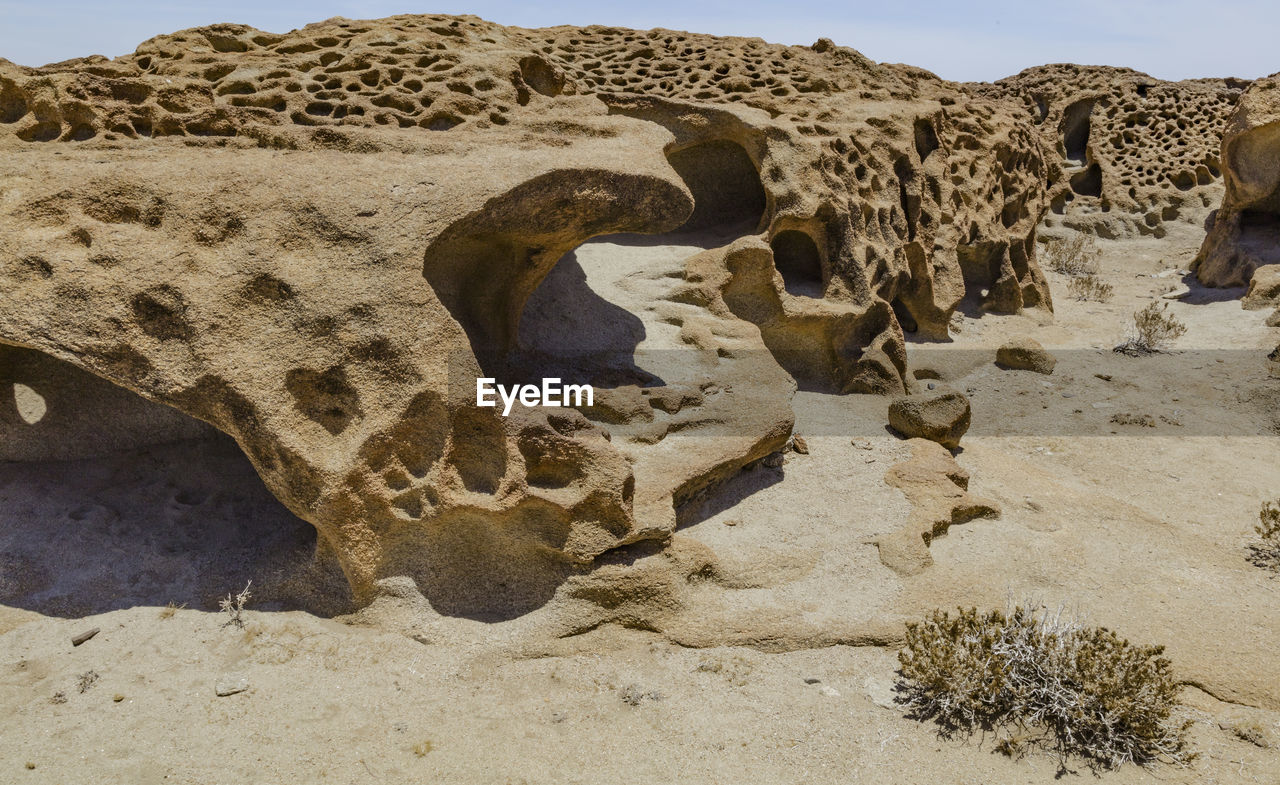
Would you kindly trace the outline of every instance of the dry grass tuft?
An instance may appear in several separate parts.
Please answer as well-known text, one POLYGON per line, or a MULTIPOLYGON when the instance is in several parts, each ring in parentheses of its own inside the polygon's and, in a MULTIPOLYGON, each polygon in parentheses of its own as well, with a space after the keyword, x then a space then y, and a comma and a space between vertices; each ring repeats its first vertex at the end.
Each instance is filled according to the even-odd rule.
POLYGON ((222 599, 219 604, 220 610, 230 616, 223 626, 235 626, 240 629, 246 627, 241 614, 252 595, 250 591, 251 581, 249 581, 241 592, 233 596, 229 593, 226 598, 222 599))
POLYGON ((1068 292, 1075 299, 1079 301, 1092 301, 1102 303, 1110 301, 1114 292, 1114 286, 1103 281, 1097 274, 1088 274, 1075 277, 1068 283, 1068 292))
POLYGON ((1091 235, 1076 233, 1069 239, 1055 237, 1047 239, 1044 244, 1044 256, 1046 264, 1053 271, 1073 277, 1095 275, 1098 271, 1097 263, 1101 253, 1095 238, 1091 235))
POLYGON ((1071 757, 1083 758, 1092 768, 1114 768, 1130 762, 1142 764, 1159 761, 1183 764, 1195 758, 1185 745, 1190 722, 1174 720, 1179 686, 1161 646, 1137 646, 1104 628, 1087 627, 1067 617, 1017 606, 1007 613, 961 609, 955 617, 938 610, 926 621, 908 626, 906 647, 899 653, 898 701, 910 708, 913 718, 936 720, 942 734, 993 732, 998 750, 1017 757, 1039 747, 1054 753, 1064 773, 1071 757))

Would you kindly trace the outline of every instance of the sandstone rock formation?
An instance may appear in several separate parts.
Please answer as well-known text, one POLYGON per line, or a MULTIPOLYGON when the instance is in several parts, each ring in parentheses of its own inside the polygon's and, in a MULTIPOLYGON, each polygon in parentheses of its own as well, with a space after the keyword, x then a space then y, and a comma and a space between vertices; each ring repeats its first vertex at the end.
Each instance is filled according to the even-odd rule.
POLYGON ((1176 220, 1199 220, 1198 216, 1220 200, 1222 168, 1218 150, 1224 129, 1246 82, 1233 79, 1200 79, 1169 83, 1126 68, 1056 64, 1031 68, 990 85, 974 86, 978 93, 1020 101, 1040 132, 1047 148, 1057 152, 1047 157, 1051 213, 1045 222, 1110 238, 1130 236, 1165 236, 1164 222, 1176 220))
POLYGON ((890 403, 888 411, 889 426, 907 438, 920 438, 937 443, 949 449, 958 449, 960 439, 968 429, 971 419, 971 408, 967 397, 959 392, 944 390, 899 398, 890 403))
POLYGON ((911 518, 903 528, 876 541, 882 563, 899 573, 907 575, 919 573, 933 563, 927 546, 936 537, 944 535, 951 526, 982 518, 997 518, 1001 513, 999 506, 993 502, 968 494, 969 475, 943 447, 930 440, 917 438, 911 440, 912 454, 910 459, 894 466, 886 473, 885 482, 903 491, 912 506, 911 518))
POLYGON ((1247 310, 1258 310, 1280 306, 1280 265, 1264 265, 1255 269, 1251 277, 1248 289, 1241 302, 1243 308, 1247 310))
POLYGON ((1224 134, 1221 151, 1226 189, 1222 202, 1209 227, 1209 232, 1196 260, 1196 276, 1205 285, 1223 287, 1247 285, 1258 268, 1280 263, 1280 167, 1276 163, 1280 144, 1280 75, 1256 81, 1244 92, 1224 134))
MULTIPOLYGON (((33 69, 0 62, 0 341, 47 354, 209 423, 236 438, 272 492, 319 531, 319 556, 338 560, 359 599, 369 599, 381 578, 409 574, 439 612, 487 618, 522 613, 546 601, 566 577, 625 544, 668 537, 681 501, 786 444, 793 389, 901 393, 909 387, 903 330, 945 339, 951 314, 966 296, 994 311, 1052 307, 1046 282, 1035 262, 1035 227, 1048 205, 1053 176, 1034 117, 1003 97, 983 95, 911 67, 880 65, 825 40, 806 48, 656 30, 505 28, 470 17, 404 16, 369 23, 335 19, 282 35, 226 24, 156 37, 116 61, 94 57, 33 69), (671 274, 671 288, 655 295, 677 359, 657 374, 627 344, 577 352, 570 336, 539 342, 521 333, 526 311, 566 255, 592 236, 677 231, 722 239, 671 274), (519 410, 508 417, 473 404, 477 376, 525 380, 552 368, 601 388, 601 401, 584 410, 519 410)), ((556 285, 575 286, 563 269, 556 285)))

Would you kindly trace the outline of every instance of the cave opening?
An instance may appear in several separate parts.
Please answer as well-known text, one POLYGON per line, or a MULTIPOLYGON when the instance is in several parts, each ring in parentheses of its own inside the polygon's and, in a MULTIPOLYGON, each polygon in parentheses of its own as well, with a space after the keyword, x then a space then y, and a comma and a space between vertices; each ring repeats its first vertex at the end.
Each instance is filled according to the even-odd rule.
POLYGON ((1240 212, 1239 225, 1242 229, 1273 228, 1280 224, 1280 215, 1266 210, 1247 209, 1240 212))
POLYGON ((766 208, 766 195, 755 165, 745 149, 738 143, 723 138, 697 143, 668 154, 666 158, 688 187, 694 199, 694 209, 689 218, 676 232, 685 233, 719 229, 738 229, 746 226, 745 231, 752 231, 758 226, 766 208))
POLYGON ((818 298, 822 296, 824 280, 821 254, 814 240, 805 232, 797 230, 784 230, 773 237, 769 244, 773 252, 774 265, 783 278, 785 288, 791 295, 818 298))
POLYGON ((1078 165, 1084 165, 1087 160, 1087 147, 1091 130, 1091 122, 1090 117, 1095 103, 1091 98, 1073 103, 1064 110, 1061 128, 1064 154, 1068 160, 1078 165))
POLYGON ((193 609, 216 610, 220 598, 252 581, 255 610, 301 609, 328 616, 348 611, 352 597, 339 568, 316 560, 317 536, 314 526, 291 513, 267 488, 235 440, 210 425, 166 405, 157 403, 61 360, 32 349, 0 344, 0 466, 3 470, 5 504, 0 506, 0 604, 70 619, 135 606, 184 605, 193 609))
POLYGON ((914 123, 913 130, 914 142, 920 162, 923 163, 933 151, 937 150, 940 145, 937 134, 931 121, 926 118, 918 118, 914 123))
POLYGON ((1102 192, 1102 174, 1098 163, 1094 163, 1071 176, 1069 183, 1071 190, 1079 195, 1084 196, 1100 197, 1102 192))

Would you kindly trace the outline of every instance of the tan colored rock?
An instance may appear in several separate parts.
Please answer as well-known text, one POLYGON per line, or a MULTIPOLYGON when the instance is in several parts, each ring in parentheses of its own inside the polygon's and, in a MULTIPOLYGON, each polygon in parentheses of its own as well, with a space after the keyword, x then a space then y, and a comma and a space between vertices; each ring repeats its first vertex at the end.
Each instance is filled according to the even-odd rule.
POLYGON ((1251 276, 1248 289, 1241 302, 1242 307, 1247 310, 1260 310, 1270 308, 1274 308, 1280 304, 1280 263, 1256 268, 1251 276))
POLYGON ((1223 132, 1246 82, 1234 79, 1202 79, 1168 82, 1131 69, 1069 64, 1039 65, 990 85, 974 85, 976 92, 1020 101, 1034 122, 1046 148, 1055 152, 1047 157, 1051 209, 1044 222, 1051 230, 1072 229, 1111 239, 1136 236, 1166 236, 1166 222, 1185 221, 1199 225, 1206 214, 1221 198, 1223 176, 1218 153, 1223 132))
POLYGON ((1202 284, 1219 287, 1244 286, 1250 282, 1256 269, 1280 263, 1280 167, 1276 163, 1280 145, 1280 74, 1256 81, 1244 92, 1223 136, 1221 154, 1226 190, 1195 262, 1194 271, 1202 284))
POLYGON ((1028 370, 1047 375, 1053 373, 1057 360, 1035 340, 1027 337, 1021 337, 1008 342, 998 348, 995 363, 1003 369, 1028 370))
POLYGON ((886 483, 903 491, 912 506, 909 520, 903 528, 875 540, 882 562, 900 574, 911 575, 921 572, 933 563, 927 546, 933 539, 946 533, 950 526, 964 523, 979 518, 998 518, 1001 510, 996 503, 968 494, 969 475, 943 447, 927 439, 912 439, 909 443, 912 448, 911 458, 890 468, 885 477, 886 483))
POLYGON ((879 65, 842 46, 792 47, 658 30, 506 28, 470 17, 406 16, 368 22, 334 19, 280 36, 230 23, 157 36, 121 59, 93 57, 31 70, 0 60, 0 267, 0 341, 48 355, 208 423, 236 438, 270 490, 319 531, 318 557, 338 561, 360 601, 368 601, 385 577, 409 575, 438 612, 488 618, 525 612, 548 601, 562 582, 616 547, 670 535, 680 502, 782 448, 793 423, 788 401, 797 384, 805 389, 902 393, 906 371, 903 327, 941 338, 960 299, 971 294, 992 311, 1050 306, 1048 287, 1034 260, 1035 226, 1046 207, 1045 162, 1031 120, 1014 106, 906 66, 879 65), (722 238, 672 276, 674 290, 633 308, 659 310, 684 359, 656 381, 612 348, 591 366, 578 351, 579 335, 529 344, 520 324, 551 278, 573 290, 561 261, 589 238, 620 232, 664 234, 675 230, 722 238), (584 413, 546 408, 502 414, 475 406, 475 378, 526 379, 564 367, 611 393, 584 413))
POLYGON ((957 449, 960 439, 969 427, 971 416, 970 405, 966 395, 955 391, 942 390, 898 398, 889 405, 889 425, 908 439, 922 438, 939 444, 949 449, 957 449))

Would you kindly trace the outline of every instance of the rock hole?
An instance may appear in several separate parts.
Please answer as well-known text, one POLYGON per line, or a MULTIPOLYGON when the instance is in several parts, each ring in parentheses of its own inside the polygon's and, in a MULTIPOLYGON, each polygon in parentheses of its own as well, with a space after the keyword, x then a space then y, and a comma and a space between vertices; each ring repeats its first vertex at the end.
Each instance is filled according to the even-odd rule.
POLYGON ((719 227, 729 227, 748 224, 753 228, 758 225, 766 207, 766 196, 756 166, 742 146, 729 140, 714 140, 697 144, 669 154, 668 161, 684 181, 694 197, 694 210, 689 219, 676 231, 696 231, 719 227))
POLYGON ((519 63, 520 76, 524 83, 537 92, 543 95, 552 97, 560 95, 564 91, 565 77, 546 61, 541 58, 531 56, 523 58, 519 63))
POLYGON ((31 142, 47 142, 56 140, 61 135, 61 123, 54 121, 47 121, 38 123, 18 133, 18 137, 24 141, 31 142))
POLYGON ((795 230, 784 230, 773 237, 770 243, 775 267, 782 276, 786 290, 792 295, 818 298, 822 296, 824 280, 821 255, 813 239, 806 232, 795 230))
POLYGON ((293 397, 298 411, 323 427, 333 436, 345 430, 352 421, 362 415, 358 393, 347 379, 345 371, 338 365, 321 372, 305 368, 292 369, 286 374, 285 387, 293 397))
POLYGON ((0 123, 14 123, 27 115, 29 108, 24 93, 15 83, 7 80, 0 80, 0 123))
POLYGON ((138 293, 130 300, 131 312, 139 328, 148 335, 162 341, 174 339, 188 341, 194 337, 194 331, 186 317, 187 305, 185 299, 176 288, 166 285, 158 285, 138 293))
POLYGON ((1091 128, 1090 116, 1094 105, 1092 98, 1073 103, 1064 110, 1061 127, 1064 152, 1065 157, 1070 161, 1083 165, 1087 157, 1087 149, 1091 128))
POLYGON ((915 121, 914 128, 914 140, 919 159, 923 163, 928 156, 939 147, 939 141, 931 121, 926 118, 920 118, 915 121))
POLYGON ((1097 197, 1101 196, 1102 184, 1102 177, 1099 165, 1095 163, 1090 165, 1084 170, 1071 176, 1069 182, 1071 190, 1080 195, 1097 197))

